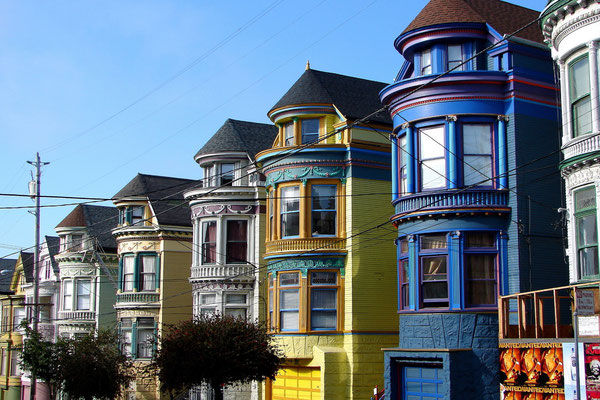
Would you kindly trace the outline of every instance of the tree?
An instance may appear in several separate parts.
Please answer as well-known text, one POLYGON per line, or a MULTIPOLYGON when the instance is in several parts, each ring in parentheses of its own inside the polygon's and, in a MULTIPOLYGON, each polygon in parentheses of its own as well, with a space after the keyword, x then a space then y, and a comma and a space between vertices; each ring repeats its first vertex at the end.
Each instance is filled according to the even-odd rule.
POLYGON ((280 352, 273 343, 271 336, 267 334, 265 327, 244 319, 216 314, 217 315, 203 315, 191 321, 184 321, 174 326, 167 327, 163 333, 157 353, 152 365, 159 377, 161 391, 171 394, 203 384, 208 384, 213 388, 216 400, 223 400, 223 386, 238 383, 247 383, 253 381, 261 381, 268 377, 274 379, 282 361, 280 352))
POLYGON ((60 389, 72 399, 113 399, 118 396, 123 388, 127 386, 133 377, 130 372, 132 365, 131 360, 119 351, 117 334, 113 331, 103 330, 72 339, 64 338, 59 338, 56 343, 44 341, 40 334, 27 328, 27 336, 22 351, 22 366, 46 382, 50 387, 53 398, 60 389))

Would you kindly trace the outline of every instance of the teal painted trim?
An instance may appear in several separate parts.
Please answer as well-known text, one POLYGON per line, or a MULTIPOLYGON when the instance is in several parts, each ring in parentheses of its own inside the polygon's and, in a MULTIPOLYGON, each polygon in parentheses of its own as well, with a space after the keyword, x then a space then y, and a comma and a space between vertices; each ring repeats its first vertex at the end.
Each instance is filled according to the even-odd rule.
MULTIPOLYGON (((267 160, 270 158, 275 157, 281 155, 296 154, 298 149, 292 148, 293 149, 288 149, 269 153, 258 157, 256 161, 259 162, 267 160)), ((312 147, 305 151, 308 152, 313 153, 320 152, 339 152, 343 153, 347 152, 347 148, 333 147, 324 147, 318 146, 320 147, 312 147)), ((301 153, 305 152, 303 150, 301 153)))
POLYGON ((447 141, 448 155, 447 159, 448 177, 449 179, 448 186, 450 189, 454 189, 458 188, 458 172, 457 147, 457 143, 456 122, 454 118, 450 118, 446 123, 447 141))
POLYGON ((413 235, 408 239, 408 254, 409 252, 408 261, 408 269, 409 291, 409 310, 417 310, 417 302, 419 285, 418 270, 417 244, 413 235))
POLYGON ((118 289, 121 290, 123 289, 123 281, 124 283, 123 276, 123 255, 119 258, 118 273, 118 289))
POLYGON ((406 149, 408 157, 407 162, 407 193, 416 193, 416 176, 417 166, 416 147, 414 133, 414 128, 410 125, 406 130, 406 149))
POLYGON ((391 141, 392 145, 391 147, 392 153, 392 174, 391 178, 392 182, 392 202, 399 198, 398 187, 398 181, 399 177, 398 164, 399 159, 398 156, 398 137, 393 136, 391 141))
POLYGON ((499 177, 498 182, 498 189, 508 189, 508 178, 507 174, 508 170, 507 153, 507 132, 506 121, 504 117, 499 117, 498 126, 498 173, 499 177))
POLYGON ((137 356, 137 319, 133 318, 132 320, 132 324, 131 333, 132 331, 131 338, 131 358, 136 360, 137 356))
POLYGON ((341 269, 345 267, 345 258, 317 258, 313 259, 302 259, 284 260, 273 262, 267 265, 268 272, 272 272, 285 270, 308 269, 341 269))
POLYGON ((450 273, 448 274, 449 300, 450 309, 461 309, 461 286, 462 281, 461 272, 461 243, 460 234, 450 233, 449 247, 448 252, 448 268, 450 273))
POLYGON ((134 279, 133 284, 133 288, 135 292, 139 291, 139 283, 140 263, 139 261, 140 255, 139 253, 135 256, 134 260, 134 264, 133 279, 134 279))

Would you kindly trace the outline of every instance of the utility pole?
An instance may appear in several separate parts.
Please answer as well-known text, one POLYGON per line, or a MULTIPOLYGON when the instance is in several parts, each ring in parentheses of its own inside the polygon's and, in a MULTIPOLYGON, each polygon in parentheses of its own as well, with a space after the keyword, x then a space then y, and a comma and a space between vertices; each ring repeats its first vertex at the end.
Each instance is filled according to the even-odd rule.
MULTIPOLYGON (((35 180, 30 182, 29 187, 30 196, 35 199, 35 237, 34 260, 34 294, 33 329, 36 334, 38 330, 39 308, 39 260, 40 232, 40 187, 41 167, 50 163, 48 162, 40 162, 39 151, 36 155, 36 161, 26 161, 36 168, 35 176, 35 180)), ((30 400, 35 400, 36 396, 36 377, 33 373, 31 377, 30 396, 30 400)))

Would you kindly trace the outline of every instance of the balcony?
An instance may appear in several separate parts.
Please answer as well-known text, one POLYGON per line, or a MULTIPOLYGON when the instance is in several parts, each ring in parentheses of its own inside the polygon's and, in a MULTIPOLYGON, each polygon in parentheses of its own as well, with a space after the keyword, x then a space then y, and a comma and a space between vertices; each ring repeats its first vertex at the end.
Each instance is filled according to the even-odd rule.
POLYGON ((266 242, 266 253, 269 254, 278 253, 301 252, 320 250, 328 252, 345 252, 346 248, 346 239, 342 239, 335 237, 316 237, 312 238, 283 239, 266 242))
POLYGON ((232 264, 230 265, 211 265, 193 266, 191 269, 191 279, 219 279, 228 278, 238 280, 244 280, 246 281, 254 279, 255 268, 251 265, 244 264, 236 265, 232 264))
POLYGON ((507 212, 511 210, 508 207, 508 191, 489 189, 487 190, 481 189, 480 190, 456 191, 448 190, 432 192, 422 192, 412 195, 404 196, 399 199, 396 204, 396 219, 401 219, 413 217, 419 214, 443 213, 479 210, 483 208, 485 212, 507 212))
POLYGON ((580 324, 583 318, 594 318, 598 321, 600 302, 598 301, 600 281, 595 281, 573 285, 510 295, 500 297, 499 318, 499 339, 538 339, 549 338, 558 339, 574 337, 573 324, 573 296, 575 291, 584 289, 593 291, 595 299, 595 317, 579 317, 580 324))
POLYGON ((140 306, 157 307, 159 300, 159 293, 151 292, 127 292, 125 293, 118 293, 116 301, 117 306, 130 306, 128 305, 140 306))
POLYGON ((563 146, 563 150, 564 160, 567 160, 571 158, 576 156, 594 152, 600 151, 600 134, 589 134, 572 140, 568 142, 563 146))
POLYGON ((87 321, 95 322, 95 311, 60 311, 59 314, 59 319, 64 320, 87 321))

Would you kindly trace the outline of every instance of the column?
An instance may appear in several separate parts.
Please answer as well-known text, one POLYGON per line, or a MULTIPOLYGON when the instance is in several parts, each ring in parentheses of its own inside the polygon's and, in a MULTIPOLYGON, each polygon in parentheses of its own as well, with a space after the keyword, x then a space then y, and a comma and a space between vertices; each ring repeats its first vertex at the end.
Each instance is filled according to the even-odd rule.
POLYGON ((600 111, 599 88, 598 65, 598 60, 597 56, 598 50, 598 42, 593 41, 588 43, 589 53, 590 90, 592 119, 592 132, 596 133, 600 132, 600 111))
POLYGON ((561 105, 562 107, 562 145, 566 144, 572 137, 572 131, 570 107, 569 102, 568 91, 566 65, 564 60, 558 60, 560 80, 561 105))
POLYGON ((448 128, 447 133, 447 160, 448 174, 447 178, 448 182, 448 188, 453 189, 458 188, 458 174, 457 145, 457 140, 456 125, 457 117, 454 115, 450 115, 446 117, 446 119, 448 128))
POLYGON ((461 278, 462 252, 460 240, 461 232, 459 231, 450 232, 448 269, 447 267, 449 307, 451 309, 461 309, 461 291, 462 283, 461 278))
MULTIPOLYGON (((409 310, 417 310, 418 289, 419 287, 418 260, 415 237, 414 235, 410 235, 407 237, 409 250, 407 251, 409 252, 408 261, 408 269, 409 291, 409 310)), ((399 261, 397 258, 397 262, 399 261)))
MULTIPOLYGON (((392 145, 391 146, 391 153, 392 157, 391 158, 392 162, 391 169, 392 196, 392 201, 394 201, 399 197, 398 188, 399 173, 398 166, 400 158, 399 157, 398 140, 396 134, 392 133, 390 137, 392 145)), ((400 157, 402 156, 400 153, 400 157)))
POLYGON ((407 123, 404 123, 401 128, 406 131, 406 146, 407 166, 407 193, 411 194, 416 192, 416 167, 417 159, 414 136, 414 128, 407 123))
POLYGON ((507 130, 506 126, 508 119, 508 117, 504 115, 499 115, 498 118, 498 177, 498 189, 508 189, 508 166, 507 153, 508 155, 507 146, 507 130))

